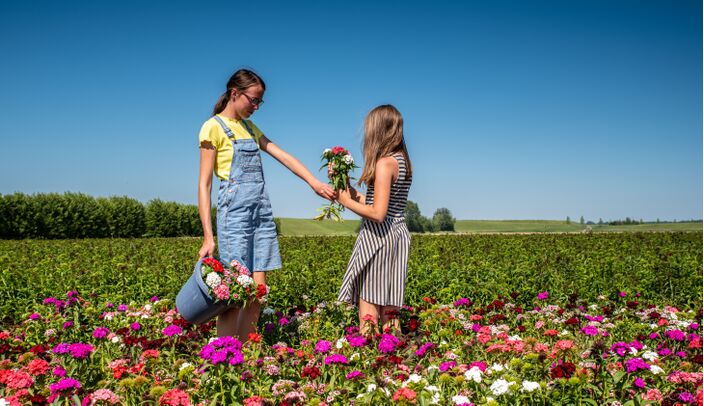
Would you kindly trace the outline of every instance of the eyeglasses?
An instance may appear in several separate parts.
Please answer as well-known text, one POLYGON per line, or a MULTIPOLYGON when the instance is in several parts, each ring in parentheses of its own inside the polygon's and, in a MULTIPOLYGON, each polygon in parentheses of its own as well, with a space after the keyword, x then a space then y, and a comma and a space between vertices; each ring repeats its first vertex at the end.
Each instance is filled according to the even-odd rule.
POLYGON ((255 106, 259 106, 263 104, 264 102, 264 100, 259 98, 254 97, 250 97, 250 96, 243 92, 240 93, 245 96, 249 102, 250 103, 255 106))

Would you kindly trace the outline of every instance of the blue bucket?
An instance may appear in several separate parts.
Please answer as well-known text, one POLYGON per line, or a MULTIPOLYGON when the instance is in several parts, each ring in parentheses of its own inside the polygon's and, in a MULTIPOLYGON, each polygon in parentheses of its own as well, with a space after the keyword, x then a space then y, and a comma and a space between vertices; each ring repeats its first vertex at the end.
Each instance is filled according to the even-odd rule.
POLYGON ((214 300, 208 294, 208 287, 203 280, 201 272, 201 267, 203 258, 196 263, 194 271, 179 292, 176 298, 176 304, 177 310, 185 320, 193 324, 200 324, 205 322, 227 309, 228 305, 224 303, 214 303, 214 300))

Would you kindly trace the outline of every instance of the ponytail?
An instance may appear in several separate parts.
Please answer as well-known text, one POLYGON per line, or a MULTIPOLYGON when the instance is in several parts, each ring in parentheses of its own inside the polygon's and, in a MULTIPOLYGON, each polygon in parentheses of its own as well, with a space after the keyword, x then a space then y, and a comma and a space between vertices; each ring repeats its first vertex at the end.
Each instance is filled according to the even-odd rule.
POLYGON ((231 97, 231 90, 235 89, 239 91, 243 91, 248 88, 254 86, 259 85, 266 91, 266 86, 263 80, 257 74, 250 70, 246 69, 239 69, 229 78, 227 85, 226 90, 218 99, 213 109, 213 115, 219 114, 226 108, 227 104, 231 97))

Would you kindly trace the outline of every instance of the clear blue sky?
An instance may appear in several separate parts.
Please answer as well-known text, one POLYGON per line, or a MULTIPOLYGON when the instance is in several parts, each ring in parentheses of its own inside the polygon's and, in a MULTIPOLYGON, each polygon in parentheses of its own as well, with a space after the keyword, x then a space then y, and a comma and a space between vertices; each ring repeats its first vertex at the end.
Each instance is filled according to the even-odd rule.
MULTIPOLYGON (((196 204, 198 164, 197 133, 232 72, 241 67, 253 67, 267 82, 266 104, 251 118, 273 140, 324 179, 318 156, 326 146, 345 145, 361 161, 362 122, 366 112, 380 103, 394 103, 404 115, 406 137, 415 171, 410 197, 428 217, 439 207, 448 207, 458 219, 588 219, 642 218, 646 220, 702 218, 702 5, 700 1, 557 0, 553 1, 379 2, 280 1, 166 2, 43 2, 3 1, 0 5, 0 193, 81 192, 96 196, 128 195, 145 202, 155 198, 196 204)), ((267 155, 265 173, 276 217, 311 217, 323 202, 302 182, 267 155)))

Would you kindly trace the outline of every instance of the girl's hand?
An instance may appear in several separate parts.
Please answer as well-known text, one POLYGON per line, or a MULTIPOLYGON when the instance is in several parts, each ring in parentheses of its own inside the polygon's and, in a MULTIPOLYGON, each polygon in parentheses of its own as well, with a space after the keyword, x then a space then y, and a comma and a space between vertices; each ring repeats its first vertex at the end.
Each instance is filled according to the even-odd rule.
POLYGON ((353 200, 351 195, 351 191, 349 187, 347 189, 338 191, 337 196, 337 201, 344 206, 347 207, 349 203, 353 200))
POLYGON ((215 244, 214 240, 204 240, 204 241, 200 250, 199 251, 199 259, 201 259, 207 257, 212 257, 214 254, 215 248, 215 244))
POLYGON ((314 191, 318 195, 330 201, 334 200, 337 196, 337 195, 330 185, 321 182, 316 179, 310 186, 314 191))

